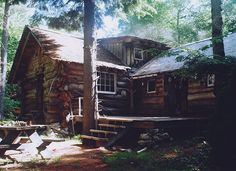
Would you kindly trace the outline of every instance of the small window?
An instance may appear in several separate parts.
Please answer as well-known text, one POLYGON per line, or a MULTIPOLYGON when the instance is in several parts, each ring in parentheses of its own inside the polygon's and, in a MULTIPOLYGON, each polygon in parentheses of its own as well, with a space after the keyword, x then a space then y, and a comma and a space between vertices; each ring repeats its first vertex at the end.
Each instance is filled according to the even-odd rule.
POLYGON ((147 85, 147 93, 155 93, 156 91, 156 80, 148 80, 147 85))
POLYGON ((214 86, 215 82, 215 75, 213 74, 208 74, 207 77, 207 87, 211 87, 214 86))
POLYGON ((144 52, 142 49, 134 48, 134 59, 137 60, 143 60, 144 52))
POLYGON ((114 73, 98 72, 98 76, 97 85, 98 92, 111 94, 115 94, 116 84, 116 75, 114 73))
POLYGON ((79 116, 83 116, 83 97, 79 97, 79 116))

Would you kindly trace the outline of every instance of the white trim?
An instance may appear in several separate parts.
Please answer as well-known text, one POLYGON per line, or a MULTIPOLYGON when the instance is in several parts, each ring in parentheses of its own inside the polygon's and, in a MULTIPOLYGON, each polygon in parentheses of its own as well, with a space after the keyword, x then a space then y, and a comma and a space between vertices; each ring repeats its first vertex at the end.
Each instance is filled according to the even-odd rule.
POLYGON ((78 99, 79 107, 79 116, 83 116, 82 113, 83 112, 83 108, 82 103, 83 97, 79 97, 78 99))
POLYGON ((215 84, 215 74, 211 74, 207 74, 207 87, 213 87, 215 84), (213 80, 211 84, 209 84, 210 75, 213 77, 213 80))
POLYGON ((154 79, 149 79, 151 80, 147 80, 147 93, 156 93, 156 80, 154 79), (149 83, 150 81, 154 81, 155 83, 155 90, 154 91, 150 91, 148 90, 149 86, 149 83))
POLYGON ((138 48, 134 48, 134 60, 139 60, 140 61, 144 59, 144 53, 143 49, 138 48), (136 50, 141 51, 141 57, 143 58, 140 59, 135 57, 135 52, 136 50))
MULTIPOLYGON (((116 94, 117 84, 117 74, 116 73, 112 73, 103 71, 96 71, 100 73, 110 74, 114 76, 114 91, 102 91, 100 90, 99 92, 98 88, 98 84, 96 84, 97 86, 97 92, 101 94, 116 94)), ((98 82, 99 77, 97 80, 98 82)))

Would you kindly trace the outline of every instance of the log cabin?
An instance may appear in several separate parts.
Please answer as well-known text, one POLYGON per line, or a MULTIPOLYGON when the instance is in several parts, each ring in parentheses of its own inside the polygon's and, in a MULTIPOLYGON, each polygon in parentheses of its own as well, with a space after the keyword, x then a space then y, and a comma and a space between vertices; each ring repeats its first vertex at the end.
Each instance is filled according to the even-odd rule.
MULTIPOLYGON (((21 117, 29 116, 34 123, 46 123, 46 124, 58 122, 62 125, 66 125, 65 121, 67 113, 72 113, 76 115, 82 116, 83 92, 83 77, 83 39, 72 35, 38 28, 31 28, 26 26, 23 32, 16 54, 9 78, 9 83, 18 84, 21 89, 21 117)), ((101 115, 124 115, 129 116, 131 111, 129 107, 133 105, 131 99, 132 92, 132 80, 130 76, 131 68, 136 69, 152 58, 153 49, 158 53, 169 48, 165 44, 145 39, 129 36, 106 38, 98 40, 96 65, 98 78, 97 83, 98 105, 97 109, 101 115)))
MULTIPOLYGON (((214 75, 209 75, 205 78, 201 80, 190 80, 176 79, 170 74, 183 67, 183 62, 176 62, 176 56, 159 57, 158 54, 162 52, 170 49, 166 44, 136 37, 130 36, 122 36, 108 38, 98 39, 96 65, 98 78, 97 83, 98 104, 97 109, 100 115, 109 116, 133 116, 148 117, 152 116, 157 117, 167 116, 172 117, 206 116, 214 110, 215 98, 213 91, 214 79, 214 75)), ((21 89, 21 116, 30 116, 34 123, 44 123, 48 124, 58 122, 65 126, 66 115, 71 112, 75 115, 82 116, 83 92, 84 83, 83 82, 83 39, 73 35, 37 28, 31 28, 26 26, 23 32, 16 54, 9 78, 9 83, 18 84, 21 89)), ((231 34, 224 39, 226 55, 236 56, 236 50, 231 42, 235 42, 236 38, 236 34, 231 34)), ((188 44, 181 47, 196 50, 211 44, 211 39, 206 39, 201 41, 188 44)), ((207 48, 204 53, 207 55, 212 55, 212 48, 207 48)))
MULTIPOLYGON (((134 96, 134 113, 139 116, 161 116, 184 117, 207 117, 214 112, 215 100, 215 96, 213 90, 215 77, 214 74, 209 74, 200 79, 196 79, 186 80, 174 77, 173 73, 181 68, 184 64, 184 62, 178 62, 176 59, 179 55, 171 53, 163 57, 159 57, 157 56, 141 67, 132 75, 134 96)), ((208 56, 213 56, 213 51, 211 45, 211 38, 187 44, 180 47, 181 48, 191 50, 198 50, 202 49, 203 53, 208 56)), ((232 33, 225 37, 224 38, 225 55, 236 57, 236 49, 235 45, 236 39, 236 33, 232 33)))

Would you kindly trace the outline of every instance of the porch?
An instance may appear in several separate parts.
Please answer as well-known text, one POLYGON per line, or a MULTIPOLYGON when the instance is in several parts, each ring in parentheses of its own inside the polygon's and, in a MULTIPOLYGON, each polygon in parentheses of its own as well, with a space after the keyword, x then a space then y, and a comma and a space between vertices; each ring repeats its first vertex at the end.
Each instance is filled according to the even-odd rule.
MULTIPOLYGON (((149 117, 127 116, 102 116, 98 118, 96 128, 90 130, 90 135, 82 135, 81 138, 90 141, 97 146, 101 146, 110 147, 116 144, 118 141, 126 139, 128 137, 127 141, 134 141, 140 133, 149 129, 164 129, 173 134, 182 134, 196 132, 202 130, 206 128, 208 124, 208 118, 200 117, 149 117)), ((80 121, 82 121, 82 117, 80 117, 80 121)))

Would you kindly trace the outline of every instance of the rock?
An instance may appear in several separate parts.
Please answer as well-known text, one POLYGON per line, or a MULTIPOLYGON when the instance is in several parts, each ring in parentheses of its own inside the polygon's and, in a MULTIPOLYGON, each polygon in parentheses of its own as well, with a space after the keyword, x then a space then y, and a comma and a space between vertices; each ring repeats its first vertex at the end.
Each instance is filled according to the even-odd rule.
POLYGON ((152 140, 140 140, 139 139, 138 144, 144 146, 148 146, 154 143, 153 142, 152 140))
POLYGON ((154 148, 158 148, 158 144, 162 141, 168 140, 172 140, 171 139, 168 133, 163 131, 164 130, 155 129, 153 129, 145 133, 140 134, 140 135, 139 139, 138 144, 144 146, 148 146, 154 148))
POLYGON ((159 129, 157 128, 158 129, 154 129, 150 130, 150 134, 154 134, 154 135, 158 133, 159 133, 159 129))
POLYGON ((142 140, 146 140, 151 139, 150 135, 147 133, 142 133, 144 134, 140 134, 140 139, 142 140))

